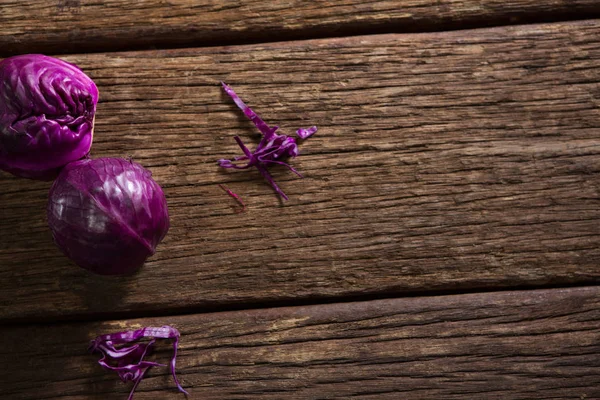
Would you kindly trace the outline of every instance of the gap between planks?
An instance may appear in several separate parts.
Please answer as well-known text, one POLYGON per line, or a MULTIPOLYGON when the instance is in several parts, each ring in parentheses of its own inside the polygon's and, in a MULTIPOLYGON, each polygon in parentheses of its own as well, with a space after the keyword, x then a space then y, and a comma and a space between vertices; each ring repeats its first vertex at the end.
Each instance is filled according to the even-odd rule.
POLYGON ((228 303, 203 307, 183 307, 152 310, 86 313, 55 317, 50 317, 2 319, 2 327, 14 327, 52 323, 53 324, 103 322, 127 319, 162 318, 192 315, 213 314, 223 312, 239 312, 297 307, 325 306, 329 305, 386 300, 398 300, 425 297, 429 298, 465 295, 503 293, 509 292, 514 293, 543 290, 563 290, 600 287, 600 285, 591 285, 587 282, 575 284, 542 285, 536 286, 526 285, 518 287, 504 288, 468 289, 419 291, 403 293, 399 296, 392 293, 372 293, 361 295, 341 297, 329 297, 309 299, 276 299, 272 301, 264 300, 256 302, 238 303, 228 303))
POLYGON ((169 2, 158 0, 146 0, 138 2, 87 2, 62 0, 57 3, 43 0, 5 0, 0 18, 0 56, 37 52, 49 54, 91 53, 98 52, 231 45, 389 33, 435 32, 509 25, 581 20, 600 17, 600 5, 592 0, 541 2, 534 0, 509 1, 491 0, 405 0, 401 1, 379 0, 367 2, 356 0, 334 3, 327 1, 290 3, 286 1, 254 2, 247 0, 232 3, 226 0, 190 3, 185 1, 169 2))

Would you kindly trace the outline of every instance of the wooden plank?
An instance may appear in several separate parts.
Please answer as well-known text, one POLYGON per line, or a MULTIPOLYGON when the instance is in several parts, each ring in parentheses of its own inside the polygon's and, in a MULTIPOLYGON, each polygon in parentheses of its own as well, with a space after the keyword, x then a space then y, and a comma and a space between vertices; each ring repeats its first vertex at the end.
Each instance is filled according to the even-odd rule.
POLYGON ((500 24, 587 18, 600 15, 600 4, 595 0, 554 0, 550 1, 524 0, 515 1, 495 0, 380 0, 366 2, 361 0, 327 1, 261 1, 243 0, 239 1, 221 0, 140 0, 135 2, 119 0, 91 1, 69 0, 48 1, 44 0, 0 0, 0 55, 33 52, 54 53, 102 51, 125 49, 156 48, 168 46, 191 46, 258 41, 364 34, 378 32, 405 32, 453 29, 500 24))
MULTIPOLYGON (((98 323, 39 326, 0 329, 5 346, 0 355, 0 380, 4 396, 16 400, 43 399, 125 399, 131 386, 122 384, 116 376, 96 364, 97 357, 86 353, 87 344, 98 334, 154 325, 174 324, 182 333, 177 363, 179 377, 194 399, 346 399, 350 398, 413 399, 600 399, 600 288, 585 288, 399 299, 305 307, 270 309, 98 323)), ((154 369, 140 386, 135 399, 184 399, 175 390, 167 369, 154 369)), ((170 348, 167 344, 156 355, 157 362, 168 362, 170 348)))
POLYGON ((2 174, 0 189, 0 313, 2 319, 75 317, 90 313, 184 311, 287 300, 424 291, 595 282, 600 278, 600 140, 599 99, 600 21, 417 35, 389 35, 250 46, 70 56, 67 60, 80 64, 97 82, 101 91, 93 156, 131 156, 152 170, 168 197, 173 227, 157 253, 137 276, 118 279, 93 276, 71 265, 54 247, 44 220, 48 184, 15 179, 2 174), (257 172, 227 171, 217 168, 215 160, 240 154, 232 136, 240 135, 250 144, 256 132, 219 88, 220 79, 229 82, 268 122, 279 123, 284 133, 315 122, 322 130, 300 146, 303 155, 292 162, 307 178, 300 180, 284 169, 273 168, 275 177, 292 200, 282 205, 257 172), (216 184, 225 183, 248 202, 248 212, 236 215, 233 202, 216 184))

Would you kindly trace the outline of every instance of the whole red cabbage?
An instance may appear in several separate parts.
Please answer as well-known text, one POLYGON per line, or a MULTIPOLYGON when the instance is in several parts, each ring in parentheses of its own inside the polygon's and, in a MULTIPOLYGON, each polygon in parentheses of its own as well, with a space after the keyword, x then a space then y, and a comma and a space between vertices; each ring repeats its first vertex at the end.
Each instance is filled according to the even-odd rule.
POLYGON ((46 180, 53 179, 64 165, 87 155, 92 144, 94 120, 98 98, 98 90, 93 81, 76 66, 56 58, 35 54, 30 54, 6 58, 0 62, 0 168, 21 177, 46 180))
POLYGON ((48 220, 55 242, 62 251, 78 265, 95 273, 106 275, 130 274, 140 268, 148 257, 153 254, 169 229, 169 217, 166 199, 161 187, 151 178, 151 172, 131 160, 115 158, 100 158, 75 161, 63 168, 50 190, 47 212, 48 220))

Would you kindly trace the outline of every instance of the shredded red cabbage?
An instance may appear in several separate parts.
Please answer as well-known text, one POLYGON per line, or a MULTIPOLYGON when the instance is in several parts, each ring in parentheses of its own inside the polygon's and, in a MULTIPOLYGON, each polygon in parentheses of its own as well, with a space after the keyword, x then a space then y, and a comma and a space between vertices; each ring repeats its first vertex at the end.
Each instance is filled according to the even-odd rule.
POLYGON ((317 128, 318 127, 314 126, 313 127, 305 129, 306 128, 301 128, 297 130, 296 134, 302 139, 306 139, 313 135, 313 134, 317 132, 317 128))
MULTIPOLYGON (((253 110, 249 108, 229 86, 222 82, 222 85, 226 93, 233 99, 235 103, 254 124, 264 136, 253 153, 246 147, 238 136, 233 137, 245 155, 236 157, 232 160, 222 159, 218 161, 218 165, 224 168, 243 169, 247 169, 251 167, 256 167, 262 175, 273 188, 283 199, 288 200, 288 198, 278 186, 270 174, 267 170, 268 164, 277 164, 284 165, 297 175, 302 178, 301 174, 285 162, 281 161, 282 158, 294 158, 299 154, 297 144, 295 139, 289 136, 276 134, 278 126, 269 127, 253 110), (234 162, 243 160, 248 160, 247 164, 242 166, 235 164, 234 162)), ((298 129, 296 133, 300 139, 305 139, 311 136, 317 131, 317 126, 307 128, 298 129)))
POLYGON ((154 366, 166 366, 166 365, 148 361, 144 361, 144 357, 152 350, 156 339, 173 339, 173 354, 170 364, 170 369, 176 385, 179 391, 183 393, 188 394, 182 387, 177 379, 175 372, 175 366, 179 339, 180 335, 176 328, 169 326, 161 327, 147 327, 137 330, 101 335, 91 342, 90 351, 94 352, 99 351, 103 356, 98 362, 106 370, 116 371, 123 382, 133 381, 134 385, 127 400, 132 400, 135 391, 148 369, 154 366), (143 338, 150 338, 150 341, 145 343, 128 344, 143 338), (124 345, 117 348, 115 345, 124 345), (108 364, 111 361, 115 365, 108 364))
POLYGON ((239 204, 243 207, 235 212, 240 213, 245 211, 246 207, 245 203, 243 201, 240 196, 232 191, 224 185, 220 184, 219 183, 219 187, 223 190, 239 204))

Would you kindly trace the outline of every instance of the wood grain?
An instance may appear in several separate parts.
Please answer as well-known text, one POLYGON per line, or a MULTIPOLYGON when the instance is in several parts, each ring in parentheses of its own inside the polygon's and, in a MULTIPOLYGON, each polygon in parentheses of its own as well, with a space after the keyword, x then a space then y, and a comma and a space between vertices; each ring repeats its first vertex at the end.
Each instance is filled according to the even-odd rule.
MULTIPOLYGON (((44 399, 125 399, 130 388, 96 364, 97 356, 85 353, 88 342, 98 334, 172 323, 182 332, 177 367, 179 379, 194 399, 343 399, 356 398, 399 399, 598 399, 600 393, 600 288, 586 288, 398 299, 367 302, 233 312, 98 323, 39 326, 0 329, 4 345, 0 354, 0 380, 4 396, 13 400, 44 399)), ((175 389, 167 369, 155 368, 139 388, 136 399, 185 399, 175 389)), ((167 343, 154 357, 159 362, 168 362, 170 349, 167 343)))
POLYGON ((77 318, 94 313, 194 311, 260 303, 439 290, 461 290, 518 286, 596 283, 600 278, 600 126, 599 113, 600 20, 420 35, 388 35, 231 47, 68 56, 94 78, 101 91, 93 156, 131 156, 150 169, 167 194, 172 221, 170 233, 140 274, 125 278, 97 277, 75 267, 53 246, 44 218, 48 184, 15 179, 2 174, 0 187, 0 319, 77 318), (263 117, 289 133, 299 126, 319 125, 319 133, 301 145, 302 155, 291 163, 307 176, 302 181, 284 169, 272 168, 275 177, 292 200, 282 205, 257 172, 221 170, 215 160, 240 154, 232 136, 241 135, 250 144, 257 133, 219 88, 221 79, 231 84, 263 117), (225 183, 249 205, 247 213, 235 214, 235 204, 216 184, 225 183))
POLYGON ((508 2, 504 0, 398 0, 370 1, 354 0, 332 1, 320 0, 316 1, 196 0, 138 0, 134 2, 119 0, 90 1, 72 0, 0 0, 0 55, 36 52, 59 54, 70 52, 111 51, 123 49, 158 48, 169 46, 193 46, 260 41, 363 34, 379 32, 403 32, 460 29, 510 23, 539 22, 600 16, 600 4, 595 0, 522 0, 508 2))

